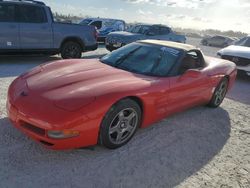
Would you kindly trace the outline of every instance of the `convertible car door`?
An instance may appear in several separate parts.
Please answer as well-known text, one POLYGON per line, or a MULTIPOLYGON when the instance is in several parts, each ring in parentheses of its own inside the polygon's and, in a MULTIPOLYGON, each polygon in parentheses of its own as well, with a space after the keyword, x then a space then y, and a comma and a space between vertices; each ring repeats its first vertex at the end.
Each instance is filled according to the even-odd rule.
POLYGON ((189 75, 187 72, 187 75, 183 75, 170 78, 170 88, 168 96, 168 110, 170 113, 175 112, 181 111, 185 109, 205 102, 207 99, 211 90, 210 88, 209 90, 209 84, 206 72, 201 71, 197 70, 196 76, 194 75, 189 75))
POLYGON ((211 94, 211 90, 210 86, 209 77, 207 74, 206 68, 203 68, 199 67, 201 68, 188 69, 182 74, 170 78, 170 88, 168 96, 168 109, 169 113, 172 113, 180 111, 199 104, 206 103, 209 98, 211 94))

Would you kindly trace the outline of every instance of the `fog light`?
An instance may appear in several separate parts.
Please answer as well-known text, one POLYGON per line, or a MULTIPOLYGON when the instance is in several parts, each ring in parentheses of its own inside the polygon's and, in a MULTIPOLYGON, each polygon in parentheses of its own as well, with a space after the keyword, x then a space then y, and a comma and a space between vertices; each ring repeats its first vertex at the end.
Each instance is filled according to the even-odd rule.
POLYGON ((75 137, 79 135, 79 131, 71 130, 61 130, 63 131, 55 130, 49 130, 47 134, 48 134, 48 137, 55 139, 61 139, 75 137))

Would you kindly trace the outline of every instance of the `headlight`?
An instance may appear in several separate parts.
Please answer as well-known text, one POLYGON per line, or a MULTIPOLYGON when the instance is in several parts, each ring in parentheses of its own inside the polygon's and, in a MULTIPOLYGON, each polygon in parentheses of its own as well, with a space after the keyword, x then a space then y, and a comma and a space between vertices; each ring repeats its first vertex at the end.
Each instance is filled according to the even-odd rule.
POLYGON ((83 107, 91 103, 95 100, 95 97, 80 97, 78 98, 74 98, 62 99, 54 102, 57 107, 67 111, 74 111, 78 110, 83 107))
POLYGON ((79 131, 71 130, 61 130, 63 131, 57 130, 49 130, 47 134, 49 138, 58 139, 62 139, 75 137, 79 135, 80 134, 79 131))

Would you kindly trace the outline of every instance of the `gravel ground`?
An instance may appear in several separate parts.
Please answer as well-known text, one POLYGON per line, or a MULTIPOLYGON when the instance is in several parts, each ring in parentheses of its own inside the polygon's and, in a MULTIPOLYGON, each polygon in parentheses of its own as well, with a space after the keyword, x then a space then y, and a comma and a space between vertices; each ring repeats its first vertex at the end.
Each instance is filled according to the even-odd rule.
MULTIPOLYGON (((92 148, 67 151, 54 151, 48 150, 30 140, 12 126, 6 117, 6 112, 5 108, 7 88, 13 79, 25 71, 37 65, 45 62, 60 59, 56 57, 17 57, 0 57, 0 168, 0 187, 9 188, 18 187, 22 188, 37 187, 102 187, 176 187, 190 187, 194 188, 207 187, 230 187, 234 188, 241 187, 250 188, 250 182, 250 78, 243 76, 238 76, 235 86, 228 94, 221 107, 214 109, 203 107, 198 107, 178 114, 163 120, 148 128, 139 130, 133 139, 125 146, 116 150, 109 150, 99 146, 92 148)), ((85 53, 83 58, 95 58, 107 53, 103 46, 98 51, 85 53)), ((205 54, 214 56, 219 48, 201 47, 205 54)), ((188 43, 199 46, 199 39, 189 39, 188 43)))

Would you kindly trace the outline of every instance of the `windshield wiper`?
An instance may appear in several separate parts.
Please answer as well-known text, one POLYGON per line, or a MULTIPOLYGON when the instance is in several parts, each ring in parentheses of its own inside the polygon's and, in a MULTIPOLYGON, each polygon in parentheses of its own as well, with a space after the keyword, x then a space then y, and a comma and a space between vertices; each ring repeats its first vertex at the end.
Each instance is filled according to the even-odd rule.
POLYGON ((114 66, 117 67, 123 63, 128 57, 132 55, 141 48, 141 46, 133 50, 127 54, 123 56, 117 60, 115 61, 114 66))

